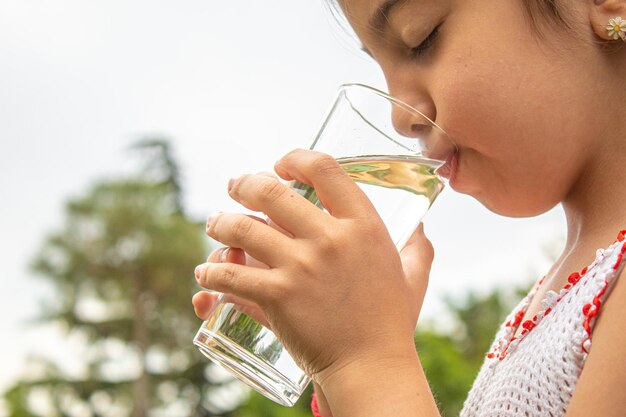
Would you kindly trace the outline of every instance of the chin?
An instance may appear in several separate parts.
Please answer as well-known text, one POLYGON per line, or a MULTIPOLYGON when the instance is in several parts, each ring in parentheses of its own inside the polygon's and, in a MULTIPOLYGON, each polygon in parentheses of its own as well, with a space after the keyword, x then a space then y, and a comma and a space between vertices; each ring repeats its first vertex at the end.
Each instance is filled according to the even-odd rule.
POLYGON ((487 181, 483 182, 471 175, 464 175, 468 171, 461 168, 460 164, 453 164, 453 169, 448 184, 454 191, 471 196, 493 213, 506 217, 519 218, 535 217, 548 211, 559 203, 560 199, 548 193, 559 190, 553 187, 543 189, 544 193, 539 195, 540 187, 532 186, 513 188, 509 186, 502 186, 502 182, 487 181))
POLYGON ((511 196, 499 196, 502 198, 493 198, 493 196, 484 198, 472 195, 478 201, 489 210, 494 213, 503 216, 513 218, 526 218, 538 216, 548 211, 557 205, 558 201, 554 202, 540 201, 533 201, 532 199, 524 198, 511 198, 511 196))
POLYGON ((519 193, 520 195, 516 196, 512 193, 493 193, 479 187, 473 187, 469 184, 462 181, 450 181, 449 185, 455 191, 472 197, 491 212, 502 216, 514 218, 525 218, 538 216, 548 211, 558 204, 559 200, 549 199, 542 199, 535 195, 529 196, 528 193, 519 193))

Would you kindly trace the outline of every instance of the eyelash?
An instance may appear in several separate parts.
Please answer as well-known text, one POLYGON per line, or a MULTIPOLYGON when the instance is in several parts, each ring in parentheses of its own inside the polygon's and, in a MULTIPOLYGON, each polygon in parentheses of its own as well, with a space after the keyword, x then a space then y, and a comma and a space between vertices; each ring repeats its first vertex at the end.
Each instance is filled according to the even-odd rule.
POLYGON ((437 37, 439 33, 439 29, 440 25, 437 25, 422 43, 416 47, 410 49, 410 55, 415 58, 419 57, 424 54, 425 54, 427 50, 431 47, 437 37))

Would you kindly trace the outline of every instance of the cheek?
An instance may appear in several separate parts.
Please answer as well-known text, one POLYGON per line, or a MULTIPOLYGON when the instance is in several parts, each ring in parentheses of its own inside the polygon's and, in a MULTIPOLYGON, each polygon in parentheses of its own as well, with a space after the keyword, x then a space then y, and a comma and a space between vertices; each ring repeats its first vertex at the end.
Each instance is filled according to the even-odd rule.
POLYGON ((445 72, 448 82, 442 84, 436 99, 438 120, 459 146, 460 152, 460 162, 456 180, 453 186, 457 191, 472 195, 494 212, 511 216, 526 216, 538 214, 552 207, 565 196, 568 186, 574 177, 578 164, 574 137, 581 134, 575 121, 555 111, 571 100, 563 95, 562 81, 537 83, 537 79, 550 80, 545 71, 536 66, 538 73, 530 72, 527 67, 517 65, 513 57, 475 56, 477 60, 466 60, 463 65, 457 65, 445 72), (484 62, 499 63, 485 66, 484 62))
POLYGON ((437 120, 456 142, 460 150, 458 175, 452 188, 475 197, 489 208, 501 214, 513 216, 535 215, 547 210, 564 198, 580 176, 599 133, 601 122, 597 111, 603 107, 595 78, 598 69, 579 64, 593 61, 589 51, 577 47, 555 60, 555 51, 537 43, 524 20, 520 18, 520 10, 509 2, 488 2, 479 15, 478 8, 467 8, 457 16, 460 22, 479 22, 467 27, 462 36, 445 38, 440 44, 445 46, 433 68, 432 99, 436 108, 437 120), (507 22, 508 35, 490 21, 507 22))
POLYGON ((441 84, 436 101, 438 118, 445 119, 445 126, 460 146, 473 149, 488 157, 501 155, 513 146, 516 151, 529 150, 536 140, 536 134, 529 130, 529 121, 536 120, 541 104, 536 91, 545 89, 531 81, 533 77, 526 68, 522 69, 518 63, 520 58, 474 48, 472 55, 464 59, 459 56, 459 64, 446 65, 446 82, 441 84), (517 136, 521 140, 511 140, 511 136, 517 136))

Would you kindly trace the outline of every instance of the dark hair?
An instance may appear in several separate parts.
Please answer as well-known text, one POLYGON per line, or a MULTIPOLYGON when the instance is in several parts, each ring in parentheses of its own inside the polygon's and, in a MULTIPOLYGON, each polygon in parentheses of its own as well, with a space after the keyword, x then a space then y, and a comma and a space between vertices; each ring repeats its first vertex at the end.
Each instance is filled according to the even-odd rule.
MULTIPOLYGON (((542 38, 544 34, 543 30, 550 26, 550 24, 557 24, 557 27, 572 30, 571 17, 566 15, 566 12, 563 6, 561 6, 561 0, 519 0, 523 3, 525 15, 534 33, 542 38)), ((339 7, 337 0, 327 0, 326 2, 331 12, 334 16, 336 20, 341 21, 344 16, 339 7)))
POLYGON ((543 30, 546 28, 546 24, 557 24, 558 27, 571 30, 572 26, 570 16, 566 16, 565 10, 561 5, 561 1, 557 0, 520 0, 523 2, 525 14, 529 23, 534 30, 534 33, 543 38, 543 30))

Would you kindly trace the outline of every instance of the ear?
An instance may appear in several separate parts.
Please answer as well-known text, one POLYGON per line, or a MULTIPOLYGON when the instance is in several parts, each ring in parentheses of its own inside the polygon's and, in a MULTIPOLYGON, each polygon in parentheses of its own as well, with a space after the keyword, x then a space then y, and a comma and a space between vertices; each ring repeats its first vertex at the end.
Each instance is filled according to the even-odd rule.
POLYGON ((590 23, 596 35, 602 39, 609 41, 613 41, 626 42, 626 0, 588 0, 589 8, 589 15, 590 23))

